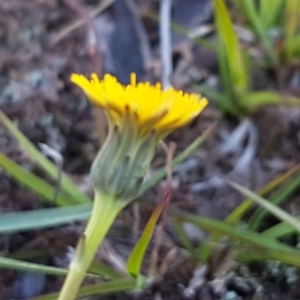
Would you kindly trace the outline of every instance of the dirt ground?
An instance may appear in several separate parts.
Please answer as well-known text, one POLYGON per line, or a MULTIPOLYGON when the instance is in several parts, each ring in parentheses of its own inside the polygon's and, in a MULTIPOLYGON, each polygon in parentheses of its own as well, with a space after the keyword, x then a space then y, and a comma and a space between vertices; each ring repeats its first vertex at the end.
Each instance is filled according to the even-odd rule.
MULTIPOLYGON (((64 169, 86 192, 92 193, 88 181, 88 174, 91 163, 105 134, 105 124, 104 116, 93 110, 78 88, 69 82, 70 73, 76 72, 88 75, 92 72, 115 74, 123 84, 128 83, 130 72, 136 72, 139 80, 160 81, 159 37, 157 21, 148 16, 158 12, 158 1, 128 0, 116 2, 92 0, 0 0, 0 107, 36 145, 45 143, 53 147, 64 156, 64 169), (103 11, 102 7, 106 2, 108 7, 103 11)), ((222 178, 232 179, 253 190, 300 162, 299 146, 300 112, 298 108, 286 107, 267 108, 249 120, 224 119, 212 102, 204 114, 187 127, 169 136, 166 142, 175 141, 177 153, 182 150, 214 122, 219 122, 216 129, 209 140, 190 158, 175 169, 172 184, 172 205, 205 216, 223 220, 244 198, 228 187, 222 178), (239 126, 245 126, 248 136, 240 142, 235 142, 230 134, 239 126), (247 157, 243 156, 247 149, 254 149, 254 155, 247 157)), ((227 276, 210 277, 200 290, 189 296, 184 296, 184 290, 201 266, 197 266, 182 248, 172 227, 167 224, 163 250, 165 254, 174 248, 178 250, 173 262, 160 279, 142 293, 103 296, 95 299, 162 299, 166 300, 197 299, 254 299, 300 299, 300 278, 297 270, 274 264, 257 264, 228 268, 227 276)), ((69 246, 74 246, 85 224, 78 223, 59 228, 0 236, 0 254, 4 255, 36 251, 42 252, 34 261, 40 263, 65 267, 64 256, 69 246)), ((215 53, 195 45, 189 40, 177 33, 173 33, 172 40, 174 70, 172 80, 175 87, 193 92, 195 84, 206 82, 218 86, 218 65, 215 53)), ((60 289, 61 279, 0 269, 0 300, 24 299, 60 289)), ((0 212, 23 211, 44 207, 38 196, 22 188, 6 174, 0 170, 0 212)), ((210 1, 178 0, 174 5, 173 20, 190 30, 212 23, 212 10, 210 1)), ((118 256, 126 258, 136 238, 131 230, 132 217, 136 208, 132 206, 124 211, 122 222, 112 229, 109 240, 112 248, 117 249, 118 256)), ((17 162, 38 172, 7 132, 0 126, 0 150, 17 162)), ((143 201, 158 201, 164 188, 164 181, 143 196, 143 201)), ((288 212, 300 215, 300 199, 296 193, 286 205, 288 212)), ((164 150, 159 148, 153 163, 153 169, 165 164, 164 150)), ((198 243, 204 233, 189 227, 186 232, 198 243)), ((149 214, 149 210, 141 207, 141 229, 149 214)), ((207 33, 207 38, 214 40, 214 31, 207 33)), ((265 87, 273 84, 268 77, 265 82, 265 87)))

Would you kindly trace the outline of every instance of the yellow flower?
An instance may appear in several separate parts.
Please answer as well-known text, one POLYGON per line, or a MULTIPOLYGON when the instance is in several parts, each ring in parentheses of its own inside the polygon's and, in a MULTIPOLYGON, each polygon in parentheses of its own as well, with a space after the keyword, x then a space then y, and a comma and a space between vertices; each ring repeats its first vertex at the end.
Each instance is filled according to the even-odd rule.
POLYGON ((110 121, 110 129, 106 140, 93 163, 91 171, 91 181, 98 194, 112 195, 117 199, 128 202, 135 198, 139 195, 144 179, 147 173, 157 145, 158 141, 176 129, 185 125, 199 114, 208 103, 207 99, 195 94, 188 94, 172 88, 163 91, 160 84, 152 85, 148 82, 136 84, 136 75, 131 73, 131 83, 125 86, 118 82, 116 78, 110 75, 105 75, 103 80, 99 80, 96 74, 91 74, 91 81, 82 75, 72 74, 71 81, 81 87, 91 102, 105 111, 110 121))
POLYGON ((171 88, 163 91, 160 84, 152 85, 148 82, 136 83, 136 76, 133 72, 131 75, 131 83, 125 86, 118 82, 116 78, 108 74, 105 75, 103 80, 100 80, 96 74, 91 74, 91 81, 81 74, 72 74, 71 81, 81 87, 91 102, 106 111, 112 125, 122 125, 124 116, 129 115, 132 122, 135 122, 134 126, 138 127, 139 134, 145 134, 155 130, 158 136, 162 138, 176 129, 185 125, 201 113, 208 103, 207 99, 195 94, 190 94, 171 88))

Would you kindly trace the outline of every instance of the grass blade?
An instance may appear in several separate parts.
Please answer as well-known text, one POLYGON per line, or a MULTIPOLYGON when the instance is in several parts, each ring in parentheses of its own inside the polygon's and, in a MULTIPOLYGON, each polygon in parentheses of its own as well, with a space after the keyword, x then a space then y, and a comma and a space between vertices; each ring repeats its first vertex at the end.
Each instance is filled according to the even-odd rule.
POLYGON ((218 102, 220 108, 222 112, 228 113, 229 112, 230 114, 231 110, 230 108, 231 106, 235 107, 239 105, 236 103, 233 106, 232 103, 237 102, 235 98, 236 97, 234 89, 234 85, 232 80, 232 76, 230 76, 230 70, 227 52, 224 43, 223 44, 221 40, 219 40, 218 45, 219 46, 217 51, 219 66, 220 78, 223 90, 224 90, 224 94, 223 96, 220 92, 220 97, 217 93, 214 98, 213 96, 214 101, 218 102))
POLYGON ((241 4, 243 8, 243 10, 250 22, 251 23, 254 30, 260 39, 267 52, 270 63, 275 64, 277 63, 278 59, 275 54, 275 52, 267 35, 266 29, 262 24, 255 6, 255 2, 252 0, 240 0, 241 4))
MULTIPOLYGON (((54 201, 55 189, 49 184, 37 176, 21 167, 2 153, 0 151, 0 166, 8 173, 15 178, 19 182, 45 199, 49 201, 54 201)), ((61 190, 56 199, 56 203, 60 205, 69 205, 74 203, 77 198, 75 199, 68 194, 61 190)))
MULTIPOLYGON (((283 174, 274 179, 259 190, 257 194, 261 196, 263 196, 268 193, 269 193, 284 182, 291 178, 291 176, 295 174, 295 172, 298 172, 300 168, 300 165, 298 164, 283 174)), ((226 219, 226 222, 230 224, 237 224, 252 206, 254 204, 253 200, 249 199, 246 199, 229 214, 226 219)))
POLYGON ((211 232, 215 235, 223 237, 227 237, 231 240, 236 242, 239 244, 233 245, 236 259, 240 260, 244 259, 244 261, 267 259, 275 259, 284 263, 290 264, 300 267, 300 261, 299 259, 300 251, 271 239, 251 231, 244 228, 238 228, 220 221, 214 220, 207 218, 192 215, 181 211, 177 211, 173 209, 171 212, 172 217, 181 222, 190 222, 203 229, 211 232), (245 254, 237 248, 242 246, 247 246, 247 252, 245 254), (249 255, 253 253, 257 255, 249 255))
POLYGON ((259 4, 259 12, 258 16, 260 21, 261 26, 263 27, 265 31, 275 26, 276 26, 278 20, 281 12, 283 8, 283 5, 285 0, 273 0, 271 6, 269 1, 260 1, 259 4))
POLYGON ((294 57, 300 56, 300 35, 296 36, 293 39, 286 41, 285 46, 287 59, 290 59, 294 57))
POLYGON ((254 111, 262 107, 263 106, 270 104, 280 104, 282 96, 275 92, 264 91, 260 92, 254 92, 248 93, 242 96, 242 98, 243 104, 248 108, 246 109, 254 111))
MULTIPOLYGON (((262 236, 273 239, 277 239, 283 236, 291 234, 295 232, 296 231, 294 227, 289 224, 285 222, 281 222, 277 224, 260 233, 262 236)), ((300 216, 296 217, 300 222, 300 216)))
MULTIPOLYGON (((68 270, 66 269, 43 265, 11 258, 4 257, 0 257, 0 269, 8 269, 12 270, 39 273, 43 273, 48 275, 61 276, 67 276, 68 270)), ((96 278, 99 276, 114 279, 120 279, 122 276, 110 267, 102 263, 97 262, 93 262, 88 274, 85 276, 92 278, 96 278)))
POLYGON ((215 20, 217 31, 219 35, 219 39, 221 42, 220 46, 224 45, 226 52, 226 56, 228 60, 228 65, 233 85, 236 91, 239 95, 243 94, 248 88, 248 74, 247 74, 239 44, 238 39, 234 30, 232 22, 230 18, 229 13, 223 0, 215 0, 215 20))
MULTIPOLYGON (((284 186, 277 191, 270 199, 269 202, 275 204, 275 205, 279 205, 291 195, 299 187, 300 181, 300 175, 298 175, 292 180, 284 186)), ((268 215, 268 211, 260 207, 252 216, 249 221, 249 228, 254 231, 258 230, 264 218, 268 215)))
POLYGON ((104 276, 110 279, 119 279, 123 277, 124 277, 123 274, 118 273, 116 270, 109 266, 103 263, 98 261, 94 261, 90 267, 89 270, 90 273, 101 276, 104 276))
MULTIPOLYGON (((132 291, 137 285, 137 280, 131 277, 132 278, 125 278, 114 280, 107 282, 84 286, 79 290, 78 297, 84 297, 96 295, 103 295, 107 294, 124 292, 128 291, 132 291)), ((57 293, 51 293, 53 294, 48 294, 46 295, 33 298, 30 300, 55 300, 57 299, 59 294, 57 293)))
POLYGON ((263 207, 270 213, 277 217, 278 218, 282 221, 284 221, 289 224, 299 232, 300 232, 300 222, 295 218, 273 204, 269 202, 265 199, 254 193, 242 186, 238 184, 233 182, 229 182, 229 183, 233 188, 237 190, 245 196, 250 198, 263 207))
MULTIPOLYGON (((52 179, 57 180, 58 176, 58 167, 45 157, 29 140, 11 121, 0 109, 0 121, 17 141, 21 147, 23 147, 29 155, 33 161, 35 161, 39 167, 45 171, 52 179)), ((80 191, 73 181, 65 174, 63 173, 61 177, 61 188, 66 191, 76 199, 76 203, 86 203, 90 201, 90 199, 80 191)))
POLYGON ((132 275, 133 277, 138 278, 139 276, 142 263, 144 256, 151 239, 155 227, 159 217, 163 209, 167 202, 169 197, 169 193, 167 193, 157 206, 152 213, 150 218, 147 223, 142 235, 138 241, 135 245, 128 259, 127 264, 127 269, 128 273, 132 275))
POLYGON ((286 19, 285 26, 285 35, 287 40, 291 40, 292 39, 296 36, 297 32, 297 28, 299 24, 300 8, 300 2, 297 0, 286 0, 286 10, 285 15, 286 19))
POLYGON ((293 251, 293 248, 290 247, 270 239, 262 238, 259 234, 243 228, 236 227, 221 221, 215 220, 209 218, 201 217, 186 213, 176 210, 171 209, 171 216, 180 222, 190 222, 199 227, 210 232, 219 236, 227 237, 233 241, 246 245, 254 246, 260 248, 284 250, 289 251, 293 251))
POLYGON ((299 258, 300 252, 298 251, 288 251, 290 252, 280 250, 266 249, 248 249, 246 250, 237 252, 235 256, 235 260, 242 262, 257 261, 261 261, 274 260, 279 261, 286 264, 291 265, 298 267, 300 267, 300 262, 299 258))
POLYGON ((21 232, 30 230, 34 230, 52 227, 88 218, 90 214, 91 210, 91 204, 82 204, 69 207, 63 207, 42 209, 30 211, 5 213, 1 214, 0 223, 0 234, 4 234, 16 232, 21 232))
POLYGON ((49 275, 64 276, 67 274, 68 270, 49 266, 32 263, 4 257, 0 257, 0 269, 9 269, 14 270, 31 272, 48 274, 49 275))

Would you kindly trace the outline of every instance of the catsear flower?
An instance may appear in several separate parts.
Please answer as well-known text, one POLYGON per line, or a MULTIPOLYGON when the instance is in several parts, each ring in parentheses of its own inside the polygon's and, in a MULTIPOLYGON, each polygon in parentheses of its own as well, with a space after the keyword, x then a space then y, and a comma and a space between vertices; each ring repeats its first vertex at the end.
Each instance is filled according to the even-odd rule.
POLYGON ((189 94, 171 87, 163 91, 159 83, 152 85, 148 82, 136 83, 136 75, 132 72, 130 85, 125 86, 118 82, 114 76, 107 74, 101 81, 96 74, 92 74, 90 80, 79 74, 72 74, 71 81, 79 86, 93 104, 103 109, 108 116, 110 127, 109 135, 106 140, 93 164, 91 174, 93 185, 97 192, 104 194, 113 194, 116 198, 129 201, 138 195, 142 184, 154 154, 156 146, 159 140, 165 137, 173 131, 185 125, 201 113, 209 101, 197 94, 189 94))

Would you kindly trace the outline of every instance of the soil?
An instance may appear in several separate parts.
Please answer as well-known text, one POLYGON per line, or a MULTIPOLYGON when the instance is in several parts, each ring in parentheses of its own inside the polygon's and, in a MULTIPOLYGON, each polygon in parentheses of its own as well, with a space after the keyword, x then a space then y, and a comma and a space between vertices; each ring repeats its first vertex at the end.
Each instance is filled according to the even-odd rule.
MULTIPOLYGON (((104 116, 91 107, 82 94, 69 80, 70 74, 76 72, 88 75, 92 72, 115 74, 123 84, 128 83, 130 72, 136 72, 139 80, 160 81, 159 36, 157 22, 149 17, 150 13, 158 13, 158 2, 137 0, 116 1, 103 11, 99 11, 100 0, 0 0, 0 107, 6 114, 38 148, 40 143, 45 143, 56 149, 64 157, 64 169, 88 194, 92 192, 87 180, 90 166, 105 135, 106 122, 104 116), (88 16, 99 9, 97 16, 88 16)), ((222 220, 243 200, 242 196, 228 186, 222 178, 235 180, 254 191, 269 181, 298 163, 300 159, 299 146, 300 112, 299 108, 279 106, 265 109, 254 116, 246 125, 257 132, 258 142, 252 146, 250 135, 235 145, 229 135, 245 121, 223 117, 212 102, 201 117, 187 127, 172 134, 166 142, 176 142, 176 153, 180 152, 214 122, 219 122, 210 139, 187 160, 174 170, 172 185, 171 205, 201 215, 222 220), (256 154, 245 162, 240 159, 248 146, 257 149, 256 154)), ((169 223, 165 229, 161 257, 165 257, 173 249, 178 250, 172 261, 158 279, 143 292, 95 297, 102 300, 149 299, 179 300, 190 299, 254 299, 300 299, 300 278, 297 269, 265 263, 254 265, 239 265, 231 261, 224 274, 212 272, 212 262, 206 271, 193 261, 180 243, 174 229, 169 223), (185 289, 194 277, 197 282, 192 294, 184 296, 185 289)), ((66 254, 70 247, 74 247, 84 227, 83 222, 57 228, 0 236, 0 253, 4 256, 38 252, 31 261, 67 268, 66 254)), ((196 84, 205 82, 210 83, 219 78, 216 54, 197 45, 177 33, 173 33, 173 57, 174 69, 172 80, 175 87, 193 92, 196 84)), ((59 290, 61 279, 28 273, 0 269, 0 300, 24 299, 59 290)), ((39 197, 22 187, 4 172, 0 170, 0 212, 23 211, 46 207, 39 197)), ((125 210, 120 221, 113 228, 108 239, 111 249, 116 249, 117 256, 126 258, 136 239, 132 227, 132 220, 136 209, 140 210, 140 233, 150 213, 149 209, 133 205, 125 210)), ((212 25, 212 10, 210 1, 179 0, 174 4, 173 15, 174 21, 191 30, 203 25, 212 25)), ((39 171, 4 128, 0 126, 0 150, 15 161, 40 175, 39 171)), ((144 195, 142 201, 158 202, 165 187, 164 181, 144 195)), ((299 214, 299 198, 296 192, 286 205, 286 209, 293 214, 299 214)), ((160 146, 153 162, 153 170, 165 164, 165 154, 160 146)), ((196 245, 205 233, 190 227, 187 232, 196 245)), ((264 81, 258 82, 265 87, 277 87, 272 79, 263 73, 264 81)), ((228 263, 228 258, 225 254, 226 259, 217 260, 222 267, 228 263)), ((210 32, 206 38, 213 40, 215 35, 210 32)), ((283 85, 289 93, 289 81, 283 85)), ((144 272, 150 267, 146 261, 144 272)))

